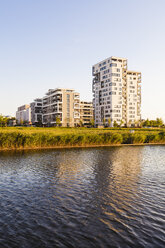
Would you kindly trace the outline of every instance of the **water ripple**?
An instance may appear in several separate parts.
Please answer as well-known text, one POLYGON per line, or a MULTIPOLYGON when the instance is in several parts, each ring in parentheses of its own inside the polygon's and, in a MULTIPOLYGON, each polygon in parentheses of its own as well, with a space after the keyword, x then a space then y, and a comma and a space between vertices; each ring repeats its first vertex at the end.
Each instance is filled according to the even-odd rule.
POLYGON ((142 147, 124 147, 60 150, 29 152, 22 151, 10 153, 4 152, 0 154, 0 247, 4 248, 21 247, 77 247, 132 247, 165 247, 165 157, 164 146, 151 146, 142 147))

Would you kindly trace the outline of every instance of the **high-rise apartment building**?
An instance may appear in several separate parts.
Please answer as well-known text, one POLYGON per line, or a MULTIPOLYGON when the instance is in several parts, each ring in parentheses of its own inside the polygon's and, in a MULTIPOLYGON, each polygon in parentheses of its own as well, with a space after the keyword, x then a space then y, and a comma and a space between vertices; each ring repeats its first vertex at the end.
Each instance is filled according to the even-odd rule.
POLYGON ((49 126, 54 126, 59 125, 65 127, 73 127, 79 125, 80 119, 80 94, 71 89, 64 89, 59 88, 55 89, 51 89, 47 92, 45 97, 43 99, 43 124, 49 126))
POLYGON ((111 126, 113 126, 115 122, 119 125, 125 125, 129 126, 134 125, 141 119, 141 73, 134 71, 127 71, 127 59, 115 57, 110 57, 94 65, 92 69, 93 77, 93 99, 94 113, 95 125, 101 125, 111 123, 111 126))

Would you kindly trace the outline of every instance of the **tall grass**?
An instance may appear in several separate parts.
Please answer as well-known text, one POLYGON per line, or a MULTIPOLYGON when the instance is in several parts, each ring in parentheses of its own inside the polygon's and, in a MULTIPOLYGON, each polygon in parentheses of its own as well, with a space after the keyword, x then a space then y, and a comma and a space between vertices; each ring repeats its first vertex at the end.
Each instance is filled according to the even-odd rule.
POLYGON ((130 133, 128 129, 104 129, 70 128, 25 128, 20 127, 16 128, 0 128, 0 149, 15 149, 24 148, 22 149, 31 148, 55 147, 68 146, 77 146, 100 145, 125 144, 133 144, 156 143, 165 143, 165 133, 162 129, 152 130, 146 130, 137 129, 134 133, 130 133))

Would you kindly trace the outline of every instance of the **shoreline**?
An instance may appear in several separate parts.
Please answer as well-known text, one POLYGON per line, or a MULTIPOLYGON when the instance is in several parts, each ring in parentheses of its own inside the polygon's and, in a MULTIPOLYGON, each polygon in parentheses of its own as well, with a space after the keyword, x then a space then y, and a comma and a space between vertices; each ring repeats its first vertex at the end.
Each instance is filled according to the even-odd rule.
POLYGON ((104 144, 94 145, 96 144, 90 145, 77 145, 63 146, 59 146, 37 147, 29 147, 23 148, 25 147, 15 148, 0 148, 0 152, 7 151, 16 151, 37 150, 48 150, 64 149, 81 148, 91 148, 108 147, 115 147, 132 146, 146 146, 161 145, 165 145, 165 143, 135 143, 133 144, 104 144))

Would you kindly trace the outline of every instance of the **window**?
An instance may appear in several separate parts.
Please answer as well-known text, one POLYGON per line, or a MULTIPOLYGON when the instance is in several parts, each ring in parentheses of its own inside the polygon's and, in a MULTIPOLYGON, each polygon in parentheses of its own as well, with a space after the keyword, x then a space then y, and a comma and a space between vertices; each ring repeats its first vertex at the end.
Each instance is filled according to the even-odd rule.
POLYGON ((120 74, 116 73, 111 73, 111 76, 120 77, 120 74))
POLYGON ((111 62, 110 67, 117 67, 117 64, 116 63, 112 63, 111 62))
POLYGON ((113 82, 109 83, 109 86, 116 86, 116 83, 111 83, 113 82))
POLYGON ((110 94, 108 95, 116 95, 116 92, 112 91, 108 93, 110 94))

